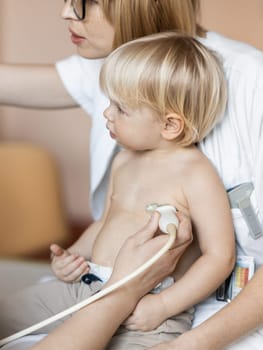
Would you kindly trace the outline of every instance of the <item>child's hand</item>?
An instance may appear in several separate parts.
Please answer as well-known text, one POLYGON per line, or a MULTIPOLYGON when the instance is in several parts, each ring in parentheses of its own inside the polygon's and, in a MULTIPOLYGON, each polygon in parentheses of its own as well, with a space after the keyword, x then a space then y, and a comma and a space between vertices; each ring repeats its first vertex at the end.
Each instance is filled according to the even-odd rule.
POLYGON ((89 266, 87 262, 84 257, 75 254, 71 254, 69 251, 65 250, 55 243, 50 246, 51 256, 51 267, 56 277, 61 280, 65 282, 76 282, 80 280, 81 276, 89 271, 89 266))
POLYGON ((132 314, 129 317, 123 324, 128 330, 150 331, 158 327, 167 318, 163 311, 165 309, 162 303, 159 295, 148 294, 140 300, 132 314))

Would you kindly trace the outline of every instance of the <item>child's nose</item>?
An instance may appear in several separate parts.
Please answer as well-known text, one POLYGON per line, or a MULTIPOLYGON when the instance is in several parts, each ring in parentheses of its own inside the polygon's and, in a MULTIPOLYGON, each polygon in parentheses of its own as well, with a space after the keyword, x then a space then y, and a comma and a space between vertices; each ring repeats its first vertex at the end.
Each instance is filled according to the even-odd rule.
POLYGON ((110 106, 106 108, 103 113, 104 117, 108 120, 112 121, 113 119, 113 118, 112 114, 110 110, 110 106))

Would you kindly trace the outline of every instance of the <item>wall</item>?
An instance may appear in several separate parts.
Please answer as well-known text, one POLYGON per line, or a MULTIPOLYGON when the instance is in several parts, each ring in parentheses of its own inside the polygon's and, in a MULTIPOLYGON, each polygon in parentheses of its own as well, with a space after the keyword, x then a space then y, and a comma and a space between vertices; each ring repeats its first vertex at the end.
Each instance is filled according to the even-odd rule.
POLYGON ((202 22, 207 28, 215 30, 235 39, 247 42, 263 50, 263 39, 262 35, 263 31, 263 1, 261 0, 201 0, 202 22))
MULTIPOLYGON (((80 108, 58 111, 44 111, 2 107, 0 111, 0 135, 3 140, 22 140, 36 143, 51 151, 57 160, 62 178, 62 182, 66 211, 70 221, 80 223, 88 221, 89 215, 89 165, 88 161, 89 145, 89 120, 80 108)), ((50 63, 74 53, 75 49, 70 41, 66 23, 60 19, 62 0, 0 0, 0 62, 41 63, 50 63)))
MULTIPOLYGON (((52 152, 57 159, 62 177, 65 203, 67 214, 72 222, 86 222, 89 216, 88 189, 89 178, 88 145, 89 120, 81 110, 53 111, 41 111, 12 108, 0 108, 0 135, 3 140, 25 140, 35 142, 43 146, 52 152)), ((74 52, 74 48, 70 43, 65 23, 59 17, 59 13, 63 0, 0 0, 0 60, 12 62, 53 62, 74 52)), ((202 23, 208 28, 216 30, 233 38, 243 40, 263 49, 263 0, 201 0, 202 6, 202 23)))

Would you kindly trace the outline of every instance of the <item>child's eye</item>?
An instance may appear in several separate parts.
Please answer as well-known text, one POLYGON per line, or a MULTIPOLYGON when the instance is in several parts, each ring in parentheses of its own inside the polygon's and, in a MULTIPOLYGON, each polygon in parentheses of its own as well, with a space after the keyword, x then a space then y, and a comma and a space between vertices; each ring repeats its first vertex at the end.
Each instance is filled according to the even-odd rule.
POLYGON ((123 113, 125 113, 123 109, 118 105, 116 105, 118 112, 123 113))
POLYGON ((126 108, 125 108, 120 104, 116 102, 111 100, 111 106, 115 109, 117 113, 125 115, 128 115, 128 112, 127 112, 126 108))
POLYGON ((117 110, 120 114, 123 114, 127 115, 127 110, 126 112, 125 108, 123 108, 120 104, 116 103, 115 102, 115 106, 117 110))

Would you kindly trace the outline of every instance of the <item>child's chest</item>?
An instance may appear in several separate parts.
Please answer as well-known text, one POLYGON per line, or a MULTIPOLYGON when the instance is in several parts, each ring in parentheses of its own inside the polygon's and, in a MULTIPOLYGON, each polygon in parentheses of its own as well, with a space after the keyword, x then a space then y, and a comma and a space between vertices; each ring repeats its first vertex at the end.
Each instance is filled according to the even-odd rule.
POLYGON ((165 160, 157 161, 152 161, 143 158, 139 159, 135 159, 128 162, 122 167, 116 171, 114 178, 112 196, 112 204, 115 205, 122 206, 132 211, 136 207, 144 210, 146 205, 151 203, 170 204, 180 207, 181 210, 186 207, 186 201, 184 197, 184 179, 183 172, 175 164, 171 164, 165 160))

